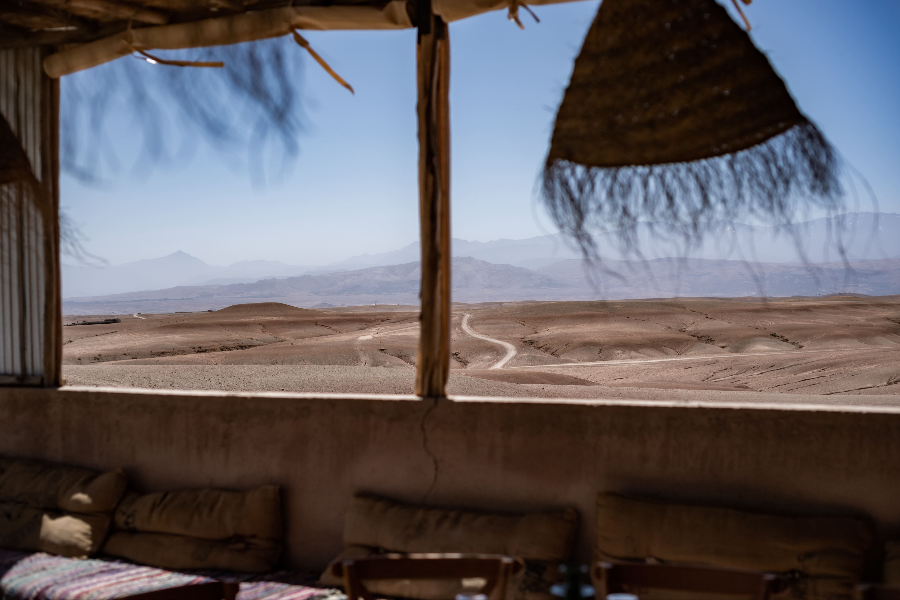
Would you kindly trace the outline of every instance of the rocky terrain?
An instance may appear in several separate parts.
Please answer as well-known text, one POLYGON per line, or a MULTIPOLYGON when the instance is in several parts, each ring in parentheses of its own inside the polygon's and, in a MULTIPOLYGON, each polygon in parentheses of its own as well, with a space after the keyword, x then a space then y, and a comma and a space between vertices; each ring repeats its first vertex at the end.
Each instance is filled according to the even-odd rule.
MULTIPOLYGON (((879 404, 900 401, 900 297, 838 296, 771 300, 688 298, 664 300, 455 304, 453 319, 453 372, 449 391, 456 394, 601 399, 631 394, 710 393, 759 401, 794 401, 802 395, 833 403, 849 395, 864 396, 879 404)), ((414 382, 419 314, 412 306, 372 306, 308 310, 274 303, 237 305, 211 312, 121 315, 119 323, 64 327, 64 377, 73 385, 262 391, 369 393, 410 393, 414 382)), ((70 317, 65 322, 100 321, 110 315, 93 315, 90 319, 70 317)))

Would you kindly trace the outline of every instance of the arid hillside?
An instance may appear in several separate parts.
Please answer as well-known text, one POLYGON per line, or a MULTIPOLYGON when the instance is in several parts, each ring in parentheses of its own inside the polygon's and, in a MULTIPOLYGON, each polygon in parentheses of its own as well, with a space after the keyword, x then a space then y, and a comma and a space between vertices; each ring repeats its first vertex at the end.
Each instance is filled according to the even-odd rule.
MULTIPOLYGON (((757 392, 823 396, 852 394, 881 397, 878 404, 900 399, 900 297, 798 298, 764 301, 752 299, 691 299, 589 302, 534 302, 455 305, 453 337, 454 372, 449 389, 454 394, 586 398, 620 397, 624 390, 686 390, 713 392, 757 392)), ((64 374, 70 384, 165 388, 358 393, 409 393, 413 386, 419 316, 413 307, 379 306, 310 310, 274 303, 237 305, 213 312, 119 316, 120 323, 65 326, 64 374)), ((109 316, 67 317, 66 323, 101 320, 109 316)))

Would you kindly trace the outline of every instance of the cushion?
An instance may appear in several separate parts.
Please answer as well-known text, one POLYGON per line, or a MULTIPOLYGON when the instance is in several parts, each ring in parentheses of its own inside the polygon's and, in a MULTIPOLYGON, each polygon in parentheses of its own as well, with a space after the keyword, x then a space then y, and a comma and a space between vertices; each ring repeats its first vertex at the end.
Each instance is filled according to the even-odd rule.
POLYGON ((176 573, 120 562, 113 562, 95 559, 73 560, 43 553, 24 554, 0 551, 0 570, 3 574, 1 582, 3 600, 115 600, 139 594, 158 591, 178 586, 211 582, 212 578, 199 575, 176 573))
POLYGON ((190 573, 181 573, 132 564, 127 562, 91 559, 75 560, 40 553, 28 554, 0 549, 0 589, 4 600, 115 600, 179 586, 218 581, 240 583, 239 600, 346 600, 338 590, 310 587, 316 576, 304 571, 284 571, 272 573, 240 573, 216 570, 190 573))
MULTIPOLYGON (((345 519, 344 541, 345 549, 334 561, 388 552, 407 553, 471 553, 512 555, 525 559, 526 572, 508 586, 508 600, 544 600, 551 597, 549 587, 558 580, 558 565, 569 558, 578 523, 577 512, 573 509, 525 514, 505 514, 456 509, 429 508, 406 504, 378 497, 363 495, 354 497, 345 519)), ((398 580, 367 581, 368 589, 378 595, 425 600, 452 600, 456 594, 480 587, 480 581, 398 580)), ((326 569, 319 581, 324 585, 339 586, 343 583, 326 569)))
POLYGON ((888 541, 885 546, 885 560, 883 570, 883 583, 887 585, 896 586, 900 586, 900 541, 888 541))
POLYGON ((517 556, 526 560, 535 560, 561 562, 568 559, 577 529, 577 512, 573 509, 517 515, 481 512, 457 509, 426 508, 371 496, 358 496, 353 499, 345 518, 344 546, 364 546, 409 553, 439 552, 501 554, 517 556))
POLYGON ((115 525, 120 530, 175 534, 214 540, 228 539, 237 536, 279 539, 282 535, 280 495, 278 486, 270 485, 243 492, 211 489, 187 490, 151 493, 142 495, 130 493, 124 498, 115 513, 115 525))
POLYGON ((251 572, 271 571, 275 566, 281 553, 282 543, 280 488, 274 484, 247 491, 233 491, 210 489, 184 490, 144 494, 128 493, 115 512, 115 530, 102 548, 104 553, 154 567, 177 569, 220 569, 251 572))
POLYGON ((110 527, 112 513, 125 491, 126 479, 123 469, 102 473, 80 468, 60 465, 32 460, 0 457, 0 547, 25 551, 41 551, 71 557, 87 557, 98 551, 110 527))
POLYGON ((138 533, 115 531, 109 535, 103 549, 104 553, 137 563, 165 569, 220 569, 244 572, 267 572, 273 569, 281 554, 281 542, 273 539, 247 538, 237 538, 230 540, 211 540, 187 536, 153 533, 138 533))
POLYGON ((799 575, 788 592, 794 597, 815 600, 844 600, 852 597, 853 587, 862 575, 867 550, 872 540, 871 526, 865 520, 849 517, 791 516, 751 513, 733 509, 676 504, 628 498, 614 495, 599 495, 597 502, 594 560, 653 560, 665 562, 679 562, 773 572, 794 572, 799 575))
POLYGON ((16 550, 29 551, 40 551, 70 557, 87 557, 97 552, 107 533, 110 523, 110 517, 103 515, 81 515, 50 513, 43 510, 16 503, 0 503, 0 547, 16 550))
POLYGON ((116 508, 126 489, 126 476, 122 469, 103 473, 75 467, 64 466, 30 460, 0 457, 0 502, 15 502, 42 509, 84 513, 110 513, 116 508))

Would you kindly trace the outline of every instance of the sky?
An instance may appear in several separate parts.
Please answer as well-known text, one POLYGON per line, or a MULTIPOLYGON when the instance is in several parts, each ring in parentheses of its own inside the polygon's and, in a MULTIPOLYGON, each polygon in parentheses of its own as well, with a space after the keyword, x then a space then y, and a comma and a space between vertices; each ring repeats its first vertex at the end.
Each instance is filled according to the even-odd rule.
MULTIPOLYGON (((214 265, 260 259, 319 266, 360 254, 390 251, 418 240, 415 31, 303 33, 312 45, 357 91, 352 96, 305 56, 298 74, 303 92, 302 130, 299 153, 286 171, 267 164, 264 184, 244 164, 200 140, 189 153, 172 150, 173 159, 151 164, 141 160, 139 136, 121 108, 110 106, 109 131, 121 167, 99 181, 85 182, 64 172, 61 179, 61 205, 83 234, 87 250, 113 264, 163 256, 181 250, 214 265)), ((547 152, 555 113, 598 2, 589 0, 533 9, 542 21, 537 24, 523 12, 524 32, 498 11, 451 24, 452 236, 468 240, 520 239, 556 231, 537 199, 535 183, 547 152)), ((757 0, 743 10, 753 26, 751 36, 787 83, 799 105, 874 190, 881 212, 900 212, 900 109, 900 3, 896 0, 757 0)), ((95 73, 90 71, 65 77, 62 86, 90 85, 95 73)), ((147 69, 174 68, 123 58, 139 77, 147 69)), ((201 139, 198 132, 180 131, 185 140, 201 139)), ((858 210, 872 210, 867 200, 858 210)))

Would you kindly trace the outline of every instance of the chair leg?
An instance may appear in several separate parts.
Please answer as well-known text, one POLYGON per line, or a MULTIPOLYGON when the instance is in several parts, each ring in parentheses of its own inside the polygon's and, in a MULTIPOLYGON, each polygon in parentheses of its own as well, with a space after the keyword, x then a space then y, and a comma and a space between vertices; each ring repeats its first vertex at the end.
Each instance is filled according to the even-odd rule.
POLYGON ((224 600, 236 600, 237 595, 239 591, 239 583, 223 583, 223 596, 224 600))

